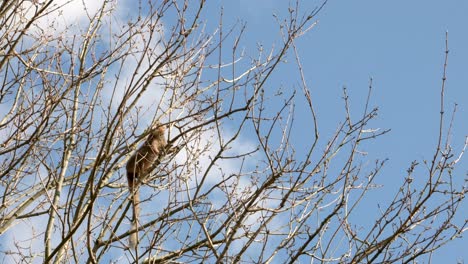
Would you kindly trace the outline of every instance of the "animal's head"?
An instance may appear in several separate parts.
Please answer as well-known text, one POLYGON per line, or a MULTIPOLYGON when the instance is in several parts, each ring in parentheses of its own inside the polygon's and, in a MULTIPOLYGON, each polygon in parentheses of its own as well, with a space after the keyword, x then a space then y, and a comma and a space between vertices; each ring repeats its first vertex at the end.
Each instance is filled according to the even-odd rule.
POLYGON ((153 126, 151 134, 154 137, 159 137, 164 136, 164 134, 166 130, 166 125, 163 125, 158 122, 153 126))

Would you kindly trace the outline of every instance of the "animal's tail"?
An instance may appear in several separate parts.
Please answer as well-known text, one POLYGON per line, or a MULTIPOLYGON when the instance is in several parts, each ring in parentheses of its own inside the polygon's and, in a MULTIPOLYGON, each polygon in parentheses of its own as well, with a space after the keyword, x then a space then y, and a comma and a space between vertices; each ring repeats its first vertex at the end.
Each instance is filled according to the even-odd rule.
POLYGON ((135 231, 131 234, 130 233, 129 242, 129 249, 133 249, 137 246, 138 242, 138 219, 140 210, 139 206, 140 202, 139 195, 139 189, 136 183, 137 178, 135 174, 131 172, 127 172, 127 176, 129 188, 129 192, 130 192, 133 211, 133 216, 132 221, 131 230, 135 231))

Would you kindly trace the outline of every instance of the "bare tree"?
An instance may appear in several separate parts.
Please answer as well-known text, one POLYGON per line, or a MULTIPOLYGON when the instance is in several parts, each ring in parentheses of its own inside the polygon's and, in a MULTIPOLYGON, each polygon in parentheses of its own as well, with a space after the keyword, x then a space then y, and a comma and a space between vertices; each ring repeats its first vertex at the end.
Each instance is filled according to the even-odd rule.
POLYGON ((83 1, 34 1, 12 0, 0 4, 0 68, 2 84, 0 90, 0 189, 2 196, 0 211, 0 252, 8 262, 52 262, 67 263, 132 262, 155 263, 169 262, 264 263, 282 262, 375 263, 410 262, 427 257, 466 231, 467 221, 457 214, 468 187, 453 171, 464 151, 455 154, 449 142, 453 118, 446 116, 444 98, 448 48, 441 89, 438 141, 431 160, 412 163, 392 199, 377 209, 380 213, 370 226, 357 222, 355 217, 369 191, 380 186, 375 181, 386 161, 375 161, 374 166, 365 166, 366 156, 359 150, 365 141, 376 139, 390 130, 372 129, 372 120, 377 116, 377 108, 371 108, 372 81, 369 86, 369 95, 361 113, 351 112, 347 91, 343 91, 344 115, 334 134, 322 136, 311 93, 306 83, 296 41, 315 26, 315 18, 327 1, 305 14, 300 10, 299 1, 291 5, 285 17, 276 16, 282 44, 269 49, 260 46, 253 57, 240 48, 245 27, 241 24, 230 27, 224 26, 222 12, 208 19, 219 19, 219 27, 212 32, 205 28, 205 1, 158 1, 138 2, 137 14, 124 14, 116 1, 101 1, 99 5, 83 5, 83 1), (132 228, 131 195, 128 190, 124 166, 158 122, 168 127, 166 148, 160 154, 151 173, 141 185, 141 214, 137 228, 132 228), (288 56, 297 66, 300 89, 282 89, 270 81, 288 56), (304 101, 309 107, 308 120, 296 125, 295 105, 304 101), (76 7, 82 11, 76 23, 65 23, 70 8, 77 13, 76 7), (135 249, 128 248, 128 238, 138 233, 138 244, 135 249), (298 141, 294 137, 298 129, 308 131, 309 137, 298 141))

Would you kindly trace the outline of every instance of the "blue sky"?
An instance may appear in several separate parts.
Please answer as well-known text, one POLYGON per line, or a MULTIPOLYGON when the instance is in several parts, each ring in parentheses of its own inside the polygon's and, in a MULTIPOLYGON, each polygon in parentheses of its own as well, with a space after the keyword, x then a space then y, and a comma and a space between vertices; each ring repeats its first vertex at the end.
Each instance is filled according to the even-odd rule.
MULTIPOLYGON (((386 185, 381 191, 370 193, 370 197, 379 203, 392 196, 406 174, 406 170, 413 160, 430 160, 435 150, 438 130, 440 91, 442 80, 445 46, 445 35, 448 31, 449 52, 445 100, 445 109, 448 118, 456 102, 458 106, 451 141, 455 151, 460 152, 468 132, 468 35, 468 2, 464 1, 329 1, 317 17, 318 23, 315 28, 297 42, 307 81, 316 105, 320 129, 325 137, 334 130, 343 117, 342 88, 347 87, 351 100, 351 108, 357 115, 362 110, 371 77, 373 78, 373 94, 371 106, 379 106, 379 116, 373 123, 374 128, 389 128, 393 131, 365 146, 369 160, 389 158, 388 162, 377 182, 386 185)), ((218 23, 220 6, 224 6, 224 26, 240 21, 245 22, 247 27, 243 43, 247 51, 253 51, 258 42, 268 47, 279 40, 278 26, 271 13, 276 13, 284 17, 289 1, 243 0, 239 1, 220 1, 205 12, 205 16, 212 27, 218 23), (210 18, 206 14, 217 14, 210 18)), ((435 264, 443 260, 449 263, 468 258, 468 253, 462 246, 468 242, 466 238, 452 243, 432 257, 435 264)), ((296 72, 286 67, 273 78, 283 86, 299 87, 299 80, 296 72)), ((468 168, 466 158, 458 166, 456 176, 462 185, 468 168)), ((303 12, 314 9, 320 1, 301 1, 303 12)), ((468 214, 466 201, 460 215, 462 221, 468 214)), ((375 202, 368 205, 377 210, 375 202)), ((300 120, 301 106, 297 105, 300 120)))
MULTIPOLYGON (((452 112, 455 102, 458 106, 451 142, 456 153, 460 152, 468 132, 468 48, 468 2, 459 0, 445 1, 373 1, 369 0, 347 1, 330 0, 316 18, 318 24, 297 42, 306 78, 317 112, 322 144, 330 137, 344 117, 342 87, 347 87, 351 102, 351 109, 355 119, 361 114, 368 91, 369 79, 373 77, 373 94, 370 107, 379 107, 379 115, 368 128, 392 129, 390 133, 363 145, 363 150, 370 154, 365 158, 371 163, 377 159, 390 159, 376 182, 384 185, 382 189, 368 192, 368 199, 364 201, 365 210, 353 220, 364 225, 372 224, 373 216, 378 215, 377 204, 386 204, 400 185, 412 160, 430 160, 434 152, 438 133, 439 105, 445 46, 445 35, 448 30, 449 52, 445 105, 447 116, 452 112)), ((278 0, 232 0, 208 1, 207 9, 203 11, 202 20, 207 22, 206 34, 214 32, 218 25, 221 6, 224 7, 223 25, 225 30, 236 23, 246 23, 246 29, 240 45, 248 55, 255 56, 259 42, 268 50, 273 46, 278 47, 281 40, 277 23, 271 14, 276 13, 280 17, 286 17, 290 1, 278 0)), ((268 84, 274 90, 283 87, 286 94, 291 94, 294 88, 300 91, 300 80, 293 56, 288 56, 289 63, 281 65, 268 84)), ((432 257, 434 263, 454 263, 458 260, 468 259, 468 253, 465 249, 468 240, 464 238, 451 243, 432 257)), ((305 102, 298 99, 295 111, 297 116, 294 127, 297 139, 295 143, 297 153, 301 156, 301 140, 309 136, 310 118, 305 102)), ((468 164, 466 156, 454 174, 461 185, 468 171, 468 164)), ((317 7, 322 2, 317 0, 302 0, 300 10, 305 13, 317 7)), ((73 17, 80 15, 77 8, 70 7, 64 15, 73 17)), ((466 201, 458 219, 463 220, 468 213, 466 201)), ((230 45, 225 45, 223 59, 230 59, 230 45)), ((136 9, 132 3, 122 13, 128 12, 133 15, 136 9)), ((174 23, 169 15, 163 22, 169 27, 174 23)), ((249 65, 247 60, 239 64, 239 72, 249 65)), ((100 2, 90 2, 97 8, 100 2)), ((425 176, 422 169, 418 175, 425 176)), ((81 1, 73 1, 77 6, 81 1)))

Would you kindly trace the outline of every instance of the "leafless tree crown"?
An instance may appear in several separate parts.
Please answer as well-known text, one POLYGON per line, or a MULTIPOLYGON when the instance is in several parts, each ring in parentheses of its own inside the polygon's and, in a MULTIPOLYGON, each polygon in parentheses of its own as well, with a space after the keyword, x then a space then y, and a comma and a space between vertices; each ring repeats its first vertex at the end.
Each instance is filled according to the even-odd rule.
POLYGON ((372 122, 378 111, 371 106, 372 82, 361 112, 351 111, 347 90, 343 90, 343 117, 332 134, 323 134, 314 102, 314 92, 307 85, 297 41, 315 26, 316 16, 327 2, 318 3, 317 9, 302 12, 299 1, 275 17, 281 36, 273 46, 244 47, 243 42, 246 24, 224 25, 223 12, 207 14, 206 1, 136 1, 131 5, 135 13, 125 13, 117 1, 91 1, 13 0, 0 2, 0 193, 0 257, 7 262, 88 263, 113 263, 132 262, 155 263, 308 263, 314 261, 329 263, 407 263, 426 258, 466 231, 466 218, 457 214, 466 194, 466 184, 455 168, 465 149, 455 153, 450 144, 452 116, 445 108, 444 98, 448 48, 446 53, 441 94, 438 140, 430 159, 412 162, 405 175, 391 175, 400 185, 387 199, 367 210, 366 197, 380 187, 376 179, 386 160, 369 161, 364 152, 367 140, 376 141, 390 130, 375 129, 372 122), (130 197, 125 176, 125 163, 151 132, 151 127, 158 123, 166 125, 168 141, 165 152, 141 187, 141 212, 138 230, 131 229, 130 197), (275 81, 285 63, 295 66, 296 76, 288 76, 287 82, 280 84, 275 81), (128 237, 138 231, 139 243, 135 250, 128 248, 128 237), (358 215, 370 210, 368 221, 363 223, 358 215), (219 20, 215 30, 207 25, 219 20), (301 116, 294 112, 300 103, 301 116))

